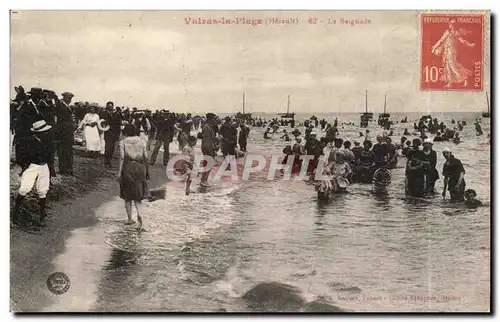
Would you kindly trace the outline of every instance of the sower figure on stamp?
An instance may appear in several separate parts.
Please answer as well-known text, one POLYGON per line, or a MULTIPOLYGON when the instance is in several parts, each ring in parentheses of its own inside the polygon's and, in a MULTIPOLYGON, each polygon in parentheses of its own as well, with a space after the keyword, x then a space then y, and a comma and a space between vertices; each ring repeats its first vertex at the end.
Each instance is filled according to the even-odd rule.
POLYGON ((59 101, 56 112, 57 121, 57 129, 56 131, 59 168, 59 174, 73 176, 73 149, 75 125, 73 119, 73 113, 72 108, 70 105, 74 94, 67 92, 62 94, 63 99, 59 101))
POLYGON ((49 147, 54 144, 49 134, 51 127, 43 120, 33 122, 31 129, 32 135, 25 140, 25 148, 21 150, 20 154, 19 163, 22 167, 21 182, 18 195, 15 204, 15 211, 12 222, 16 225, 22 225, 26 223, 26 218, 20 214, 20 208, 25 197, 32 189, 36 185, 36 189, 39 197, 40 215, 37 225, 44 226, 46 214, 45 210, 46 204, 46 196, 50 186, 50 173, 48 165, 51 151, 49 147))
POLYGON ((469 47, 474 47, 475 43, 470 43, 461 37, 468 32, 462 29, 458 30, 454 27, 455 20, 451 20, 447 29, 437 43, 432 48, 432 52, 436 55, 442 54, 443 79, 447 88, 451 87, 453 83, 464 83, 464 87, 467 86, 467 78, 473 73, 468 70, 457 61, 457 54, 458 42, 469 47))

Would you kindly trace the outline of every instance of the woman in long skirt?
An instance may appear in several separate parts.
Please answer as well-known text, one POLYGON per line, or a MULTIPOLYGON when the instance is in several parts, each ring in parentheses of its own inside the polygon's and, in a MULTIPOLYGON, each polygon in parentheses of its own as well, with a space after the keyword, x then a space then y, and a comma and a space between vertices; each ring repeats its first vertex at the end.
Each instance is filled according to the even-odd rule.
POLYGON ((139 132, 134 125, 129 124, 125 126, 123 131, 124 139, 119 144, 120 157, 118 177, 120 184, 120 197, 124 200, 128 219, 126 224, 133 224, 132 215, 132 202, 134 202, 137 213, 137 218, 139 225, 138 229, 142 230, 143 223, 140 214, 141 210, 142 200, 148 198, 149 192, 147 182, 149 179, 148 158, 146 148, 146 143, 139 136, 139 132))
POLYGON ((101 143, 98 129, 97 124, 99 120, 99 117, 97 113, 97 107, 95 103, 90 106, 90 111, 86 114, 79 127, 81 129, 83 128, 86 144, 86 148, 90 156, 94 158, 98 157, 101 150, 101 143))

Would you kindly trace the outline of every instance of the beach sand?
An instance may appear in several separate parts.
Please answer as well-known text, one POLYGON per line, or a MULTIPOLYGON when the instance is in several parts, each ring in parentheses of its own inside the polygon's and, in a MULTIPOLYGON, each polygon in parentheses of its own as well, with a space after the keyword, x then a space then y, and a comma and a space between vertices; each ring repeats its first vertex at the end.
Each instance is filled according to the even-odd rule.
MULTIPOLYGON (((113 169, 104 169, 102 158, 96 159, 86 158, 83 148, 75 147, 74 177, 64 177, 58 176, 56 183, 51 185, 47 198, 47 226, 37 231, 32 232, 16 229, 11 229, 10 234, 10 312, 36 312, 51 304, 55 295, 49 292, 46 282, 49 275, 54 273, 53 261, 56 256, 65 251, 65 242, 71 234, 74 229, 96 225, 95 209, 119 193, 119 187, 116 177, 118 159, 113 159, 113 169)), ((20 170, 18 166, 11 165, 10 178, 11 211, 12 211, 20 183, 20 170)), ((149 184, 152 189, 165 183, 168 178, 157 160, 157 165, 150 167, 151 180, 149 184)), ((37 216, 38 210, 36 195, 32 192, 24 203, 26 212, 37 216)), ((158 160, 163 159, 160 151, 158 160)), ((126 220, 125 208, 123 216, 126 220)))

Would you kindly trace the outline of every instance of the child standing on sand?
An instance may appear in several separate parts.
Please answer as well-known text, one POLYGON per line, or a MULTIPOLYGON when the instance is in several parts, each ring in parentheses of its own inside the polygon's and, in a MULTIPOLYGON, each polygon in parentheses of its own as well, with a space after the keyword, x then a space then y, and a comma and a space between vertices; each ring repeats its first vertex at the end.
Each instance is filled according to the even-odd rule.
POLYGON ((186 181, 185 195, 189 195, 191 191, 190 188, 192 180, 192 174, 194 165, 195 157, 195 147, 197 142, 197 138, 193 136, 189 136, 188 141, 188 145, 182 149, 181 160, 177 161, 174 166, 174 173, 179 176, 183 177, 186 181))

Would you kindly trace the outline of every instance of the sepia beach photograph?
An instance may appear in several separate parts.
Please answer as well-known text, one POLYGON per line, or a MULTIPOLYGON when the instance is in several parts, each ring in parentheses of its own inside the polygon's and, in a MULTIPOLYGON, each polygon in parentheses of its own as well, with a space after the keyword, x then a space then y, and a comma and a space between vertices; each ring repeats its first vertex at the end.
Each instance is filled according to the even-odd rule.
POLYGON ((491 12, 487 10, 247 10, 10 10, 10 312, 121 312, 286 313, 491 312, 492 106, 491 12))

